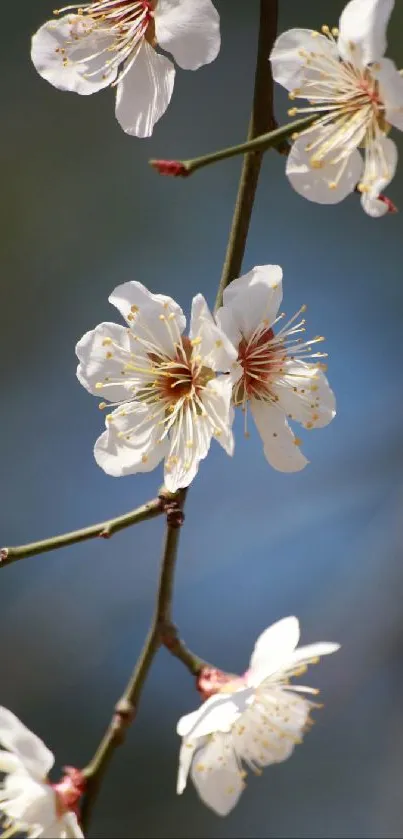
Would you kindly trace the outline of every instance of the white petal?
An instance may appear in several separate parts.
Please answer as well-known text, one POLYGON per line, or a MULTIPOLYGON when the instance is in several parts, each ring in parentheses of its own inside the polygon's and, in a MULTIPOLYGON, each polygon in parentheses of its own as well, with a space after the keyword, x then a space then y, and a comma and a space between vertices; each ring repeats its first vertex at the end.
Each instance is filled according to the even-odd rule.
POLYGON ((189 335, 190 339, 198 342, 195 348, 196 355, 201 355, 204 363, 213 369, 225 372, 229 370, 232 364, 237 359, 237 351, 227 336, 216 324, 204 298, 202 294, 197 294, 193 299, 192 304, 190 330, 189 335))
POLYGON ((340 645, 335 643, 323 642, 320 642, 301 647, 292 652, 286 667, 290 668, 297 664, 304 662, 308 662, 313 659, 326 655, 332 654, 340 649, 340 645))
POLYGON ((117 76, 117 69, 111 70, 105 66, 109 56, 108 50, 115 40, 110 35, 92 30, 90 35, 85 32, 92 27, 90 19, 83 20, 82 16, 68 14, 56 20, 50 20, 41 27, 32 38, 31 58, 38 73, 54 86, 61 90, 75 92, 82 95, 89 95, 111 84, 117 76))
POLYGON ((18 757, 21 761, 24 767, 33 777, 45 779, 54 763, 54 756, 41 740, 32 732, 9 710, 0 705, 0 744, 6 749, 18 757))
POLYGON ((61 837, 68 839, 84 839, 84 835, 78 823, 76 815, 71 812, 67 812, 69 813, 64 814, 61 820, 62 826, 62 830, 61 837))
POLYGON ((266 458, 272 467, 282 472, 294 472, 299 471, 305 467, 308 461, 300 451, 295 437, 288 424, 283 412, 272 404, 258 400, 251 400, 251 411, 260 435, 264 444, 264 451, 266 458))
POLYGON ((231 457, 234 450, 234 439, 232 429, 234 417, 234 412, 231 402, 233 383, 233 378, 229 375, 221 375, 210 381, 201 398, 204 406, 209 417, 214 419, 215 427, 214 437, 231 457))
POLYGON ((278 397, 278 404, 284 411, 287 416, 309 428, 317 428, 327 426, 335 416, 335 397, 323 372, 312 365, 308 365, 297 361, 287 361, 284 365, 284 373, 280 383, 273 383, 272 390, 278 397))
POLYGON ((178 735, 194 740, 217 731, 229 732, 234 723, 244 711, 253 692, 248 688, 230 694, 224 693, 217 693, 204 702, 196 711, 181 718, 176 726, 178 735))
POLYGON ((378 196, 393 178, 397 167, 398 155, 396 144, 386 136, 380 134, 379 138, 366 153, 364 173, 362 179, 362 183, 365 189, 361 197, 361 202, 364 210, 370 215, 376 218, 385 213, 379 213, 379 203, 378 196))
POLYGON ((182 794, 187 784, 187 780, 194 753, 199 744, 204 742, 204 737, 200 740, 195 740, 183 739, 180 750, 177 783, 177 794, 182 794))
POLYGON ((21 775, 16 774, 6 778, 6 790, 9 795, 8 799, 1 803, 1 810, 13 819, 20 820, 29 825, 40 825, 42 829, 40 833, 33 833, 34 836, 46 837, 50 839, 60 836, 61 823, 58 818, 56 808, 57 803, 55 793, 52 787, 46 783, 39 783, 27 774, 21 775))
POLYGON ((278 621, 266 629, 257 640, 250 661, 250 668, 247 677, 249 685, 257 686, 272 673, 281 668, 282 664, 286 664, 290 656, 297 646, 300 636, 299 623, 297 617, 291 616, 278 621))
POLYGON ((403 131, 403 77, 396 67, 393 61, 387 58, 383 58, 379 63, 379 67, 370 68, 372 73, 377 79, 379 84, 379 96, 385 107, 385 117, 387 122, 403 131))
POLYGON ((86 333, 76 345, 76 353, 80 363, 77 369, 77 377, 81 384, 91 393, 100 397, 101 395, 111 402, 117 402, 125 400, 128 394, 122 376, 122 369, 128 360, 131 349, 130 339, 126 328, 120 325, 106 322, 100 324, 93 330, 86 333), (115 386, 108 384, 103 388, 96 388, 96 384, 104 381, 106 376, 111 380, 123 380, 115 386))
POLYGON ((94 449, 94 456, 97 463, 106 473, 114 477, 151 471, 156 467, 167 453, 168 449, 168 442, 166 438, 160 443, 161 431, 152 415, 152 411, 140 403, 128 405, 126 417, 119 414, 120 408, 112 413, 113 420, 106 423, 107 429, 96 441, 94 449))
POLYGON ((169 296, 151 293, 145 286, 135 280, 118 286, 109 297, 109 302, 117 308, 123 317, 131 327, 133 332, 141 338, 154 343, 157 347, 162 349, 170 356, 176 356, 176 344, 179 336, 184 330, 186 323, 186 319, 180 306, 169 296))
POLYGON ((262 767, 281 762, 290 757, 296 745, 301 739, 311 706, 307 700, 294 693, 274 684, 268 680, 266 684, 262 684, 256 692, 255 700, 244 715, 238 726, 234 726, 234 745, 238 754, 242 756, 246 763, 262 767))
MULTIPOLYGON (((225 289, 223 297, 223 308, 230 310, 233 319, 244 338, 248 339, 257 327, 266 320, 269 327, 276 318, 282 299, 282 277, 283 273, 281 267, 276 265, 255 266, 251 271, 235 280, 225 289)), ((219 311, 221 318, 223 313, 221 308, 219 311)))
POLYGON ((164 56, 157 53, 147 41, 143 39, 131 67, 124 75, 117 85, 116 108, 116 117, 123 130, 128 134, 143 138, 151 136, 155 125, 165 112, 169 104, 173 90, 175 74, 175 69, 171 61, 164 56))
POLYGON ((25 771, 22 763, 20 758, 8 751, 0 750, 0 772, 7 774, 14 772, 21 771, 25 771))
POLYGON ((242 339, 242 334, 237 323, 237 319, 230 307, 226 306, 222 306, 217 311, 215 315, 216 322, 221 330, 223 331, 234 347, 238 347, 240 342, 242 339))
POLYGON ((361 203, 362 207, 367 214, 368 215, 373 218, 380 218, 389 213, 389 208, 388 203, 380 198, 373 198, 369 195, 363 194, 361 197, 361 203))
POLYGON ((325 56, 332 62, 338 62, 338 51, 335 43, 323 35, 308 29, 291 29, 281 34, 275 42, 270 58, 274 80, 290 91, 300 89, 302 94, 307 82, 309 82, 311 94, 313 92, 312 83, 319 82, 320 77, 317 71, 311 69, 306 59, 313 51, 325 56))
POLYGON ((203 802, 221 816, 226 816, 235 806, 245 786, 234 751, 223 735, 216 735, 214 739, 210 741, 195 754, 192 764, 191 776, 196 789, 203 802))
POLYGON ((384 54, 387 46, 386 35, 387 26, 394 4, 394 0, 351 0, 344 9, 341 15, 339 23, 339 31, 338 46, 340 54, 344 60, 365 65, 379 60, 384 54))
POLYGON ((201 66, 211 62, 217 57, 220 47, 220 27, 219 14, 210 0, 169 0, 158 0, 155 12, 155 28, 157 41, 163 49, 171 53, 178 65, 184 69, 195 70, 201 66))
POLYGON ((286 173, 294 189, 301 195, 311 201, 323 204, 335 204, 341 201, 354 190, 360 179, 363 167, 363 161, 358 151, 353 150, 348 159, 347 164, 340 178, 338 176, 341 164, 325 163, 322 168, 314 168, 309 164, 313 152, 307 152, 305 148, 308 142, 315 140, 318 134, 313 132, 307 136, 303 136, 294 142, 286 164, 286 173), (336 188, 331 188, 329 184, 337 183, 336 188))
POLYGON ((170 449, 168 457, 165 462, 164 481, 166 488, 171 492, 175 492, 180 488, 188 487, 198 472, 200 461, 206 457, 210 447, 213 430, 207 418, 195 414, 194 409, 190 403, 185 404, 182 409, 182 416, 178 418, 170 433, 170 449))

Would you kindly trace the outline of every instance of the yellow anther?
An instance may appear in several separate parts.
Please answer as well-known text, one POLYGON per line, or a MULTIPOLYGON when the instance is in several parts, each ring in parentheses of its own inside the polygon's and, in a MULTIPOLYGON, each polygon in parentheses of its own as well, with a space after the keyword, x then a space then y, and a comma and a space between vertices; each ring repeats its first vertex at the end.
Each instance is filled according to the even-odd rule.
POLYGON ((133 321, 134 319, 134 315, 130 313, 127 317, 128 322, 129 321, 133 321))
POLYGON ((98 406, 100 410, 104 410, 107 406, 107 403, 105 402, 100 402, 98 406))
POLYGON ((334 190, 337 188, 337 182, 333 181, 330 181, 328 184, 329 189, 334 190))
POLYGON ((312 169, 320 169, 324 167, 324 161, 318 158, 312 157, 309 162, 312 169))
POLYGON ((113 420, 114 419, 113 414, 110 414, 106 416, 106 421, 109 423, 111 423, 113 420))
POLYGON ((109 359, 113 358, 113 352, 109 351, 106 354, 106 358, 109 359))
POLYGON ((198 337, 191 340, 191 345, 193 346, 197 346, 201 344, 202 342, 202 338, 200 337, 198 337))
POLYGON ((144 454, 143 454, 141 459, 143 464, 147 463, 148 459, 148 455, 144 454))
POLYGON ((223 344, 223 341, 220 339, 219 339, 215 341, 215 344, 216 348, 222 348, 223 344))
POLYGON ((313 423, 310 421, 309 420, 306 424, 306 428, 308 429, 312 429, 313 427, 313 423))
POLYGON ((139 311, 139 307, 137 305, 133 304, 130 308, 130 311, 133 313, 137 313, 139 311))
POLYGON ((109 337, 107 337, 103 339, 102 344, 104 346, 108 346, 112 344, 112 339, 109 337))
POLYGON ((99 390, 103 388, 104 387, 104 383, 100 382, 97 382, 95 385, 95 389, 99 390))
POLYGON ((326 35, 328 35, 330 33, 330 29, 328 25, 322 25, 321 28, 322 33, 326 35))
POLYGON ((338 37, 339 33, 339 31, 338 27, 333 27, 331 31, 333 37, 338 37))
POLYGON ((298 446, 302 445, 302 440, 300 438, 296 437, 295 436, 293 443, 294 441, 294 445, 298 446))
POLYGON ((291 138, 294 142, 295 141, 298 139, 299 135, 299 133, 297 132, 293 132, 292 136, 291 134, 291 138))
POLYGON ((290 108, 288 111, 288 115, 291 117, 295 116, 297 114, 298 110, 295 106, 294 108, 290 108))
POLYGON ((166 319, 165 315, 164 314, 160 314, 159 317, 159 318, 161 321, 165 321, 166 319))

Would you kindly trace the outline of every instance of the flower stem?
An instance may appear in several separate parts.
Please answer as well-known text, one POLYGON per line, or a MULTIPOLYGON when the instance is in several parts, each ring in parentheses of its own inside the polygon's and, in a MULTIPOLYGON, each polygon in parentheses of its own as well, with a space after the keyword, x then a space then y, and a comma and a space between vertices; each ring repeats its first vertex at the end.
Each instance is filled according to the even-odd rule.
POLYGON ((200 157, 187 160, 160 160, 152 159, 148 162, 160 174, 170 175, 178 177, 187 177, 199 169, 232 157, 253 152, 264 152, 274 147, 283 154, 288 154, 290 148, 286 142, 288 137, 308 127, 318 118, 318 114, 314 113, 274 129, 267 133, 261 133, 257 136, 244 142, 200 157))
POLYGON ((164 513, 165 503, 163 498, 155 498, 134 510, 121 516, 91 526, 36 542, 16 547, 7 547, 0 549, 0 567, 8 565, 21 559, 68 546, 79 542, 98 537, 106 539, 123 529, 155 517, 164 513))
POLYGON ((154 615, 143 649, 122 695, 115 707, 113 718, 92 759, 83 772, 86 779, 86 788, 81 815, 83 830, 87 829, 93 808, 99 793, 103 779, 116 748, 124 742, 128 730, 135 716, 146 679, 153 660, 159 648, 164 645, 187 666, 192 674, 197 675, 206 663, 194 655, 183 645, 171 620, 171 613, 174 573, 177 556, 180 530, 183 520, 183 511, 187 490, 181 490, 177 495, 165 503, 167 521, 154 615))

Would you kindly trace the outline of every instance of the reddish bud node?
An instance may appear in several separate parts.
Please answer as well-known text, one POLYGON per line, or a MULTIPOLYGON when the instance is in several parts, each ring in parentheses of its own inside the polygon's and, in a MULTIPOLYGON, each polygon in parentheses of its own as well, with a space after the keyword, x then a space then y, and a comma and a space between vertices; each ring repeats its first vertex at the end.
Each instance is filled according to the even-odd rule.
POLYGON ((57 809, 59 816, 69 811, 74 812, 78 817, 79 813, 79 803, 86 787, 86 780, 81 770, 74 767, 65 766, 64 769, 65 774, 59 782, 51 785, 56 795, 57 809))
POLYGON ((162 175, 168 175, 176 177, 186 177, 190 174, 186 167, 180 161, 170 160, 152 160, 151 164, 158 173, 162 175))
POLYGON ((111 532, 107 530, 104 530, 99 534, 100 538, 107 539, 111 538, 111 532))
POLYGON ((196 682, 196 686, 203 699, 205 700, 226 688, 225 686, 239 679, 239 677, 232 674, 226 673, 216 668, 210 667, 203 667, 197 677, 196 682))
POLYGON ((7 548, 3 548, 1 549, 0 550, 0 563, 4 561, 8 558, 8 550, 7 548))

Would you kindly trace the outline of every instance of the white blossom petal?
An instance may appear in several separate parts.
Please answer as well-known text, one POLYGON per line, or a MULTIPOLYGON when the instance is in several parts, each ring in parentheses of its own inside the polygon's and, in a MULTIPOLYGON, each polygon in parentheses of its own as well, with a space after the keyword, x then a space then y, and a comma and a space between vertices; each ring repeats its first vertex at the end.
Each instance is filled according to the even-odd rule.
MULTIPOLYGON (((233 318, 244 338, 248 339, 261 322, 267 321, 268 328, 276 318, 282 299, 282 277, 283 273, 281 267, 277 265, 255 266, 251 271, 235 280, 224 290, 223 299, 224 309, 229 309, 233 318)), ((224 329, 224 323, 222 319, 223 309, 219 309, 217 314, 224 329)))
POLYGON ((144 38, 138 49, 134 59, 129 59, 132 63, 131 67, 123 75, 117 86, 116 107, 116 117, 123 130, 128 134, 143 138, 151 136, 154 126, 166 111, 172 95, 175 75, 175 69, 171 61, 164 56, 157 53, 144 38))
POLYGON ((273 468, 283 472, 293 472, 300 471, 307 465, 308 461, 301 452, 294 436, 282 411, 274 405, 268 402, 252 399, 251 404, 251 411, 264 445, 264 455, 273 468))
POLYGON ((338 644, 326 642, 320 642, 301 647, 293 651, 290 656, 288 665, 290 668, 303 663, 308 663, 313 659, 319 658, 322 656, 332 654, 340 649, 340 645, 338 644))
POLYGON ((384 58, 379 62, 379 66, 372 67, 371 71, 379 84, 379 96, 385 107, 385 117, 386 121, 398 129, 403 130, 403 77, 392 60, 384 58))
POLYGON ((76 815, 72 812, 68 812, 63 816, 61 820, 62 824, 62 830, 61 839, 84 839, 84 835, 79 825, 76 815))
POLYGON ((326 376, 319 368, 297 361, 289 360, 284 363, 284 372, 281 378, 274 382, 272 389, 273 394, 278 395, 278 404, 284 411, 287 416, 309 428, 314 428, 324 427, 329 424, 336 414, 336 409, 334 393, 330 388, 326 376))
POLYGON ((131 346, 127 328, 113 323, 106 322, 98 325, 95 329, 88 332, 81 338, 76 347, 76 353, 80 363, 77 369, 77 377, 81 384, 91 393, 97 396, 103 396, 111 402, 118 402, 128 398, 128 392, 122 377, 122 370, 130 357, 131 346), (104 388, 97 388, 96 384, 106 383, 104 388), (115 385, 110 383, 117 379, 119 383, 115 385), (110 381, 104 382, 106 376, 110 381))
MULTIPOLYGON (((294 142, 286 162, 286 173, 294 190, 308 200, 322 204, 335 204, 340 202, 349 194, 353 192, 360 179, 363 168, 363 161, 358 151, 353 150, 349 157, 340 177, 339 174, 343 164, 326 162, 321 168, 314 168, 310 163, 312 153, 306 150, 307 138, 303 136, 294 142)), ((321 130, 320 126, 316 131, 309 134, 310 143, 315 140, 321 130)))
POLYGON ((223 693, 216 694, 204 702, 196 711, 181 718, 177 726, 177 734, 192 741, 217 731, 226 732, 230 731, 232 726, 246 708, 252 694, 250 688, 244 688, 231 694, 223 693))
POLYGON ((201 66, 211 62, 217 57, 220 47, 220 30, 219 15, 211 0, 158 0, 155 12, 155 30, 157 40, 161 47, 172 54, 177 64, 183 69, 196 70, 201 66))
POLYGON ((210 446, 213 430, 207 417, 200 416, 195 412, 193 404, 189 402, 183 406, 181 417, 173 427, 170 436, 170 447, 169 454, 165 462, 164 483, 168 491, 175 492, 180 488, 188 487, 198 472, 200 461, 207 456, 210 446))
POLYGON ((385 213, 379 212, 379 203, 378 196, 393 178, 397 167, 398 157, 398 153, 396 145, 393 141, 384 135, 380 135, 376 143, 368 150, 366 155, 364 173, 362 179, 362 186, 364 190, 361 197, 361 203, 365 211, 372 217, 378 217, 385 213))
POLYGON ((298 644, 300 636, 299 622, 296 617, 290 616, 275 623, 266 629, 257 640, 250 661, 250 668, 247 675, 248 686, 257 686, 266 678, 277 670, 293 653, 298 644))
POLYGON ((225 736, 218 734, 197 752, 192 763, 191 776, 196 789, 203 802, 220 816, 226 816, 236 805, 245 786, 234 751, 225 736))
POLYGON ((128 405, 124 414, 120 408, 112 413, 112 419, 106 421, 107 429, 96 441, 94 449, 94 456, 97 463, 106 473, 114 477, 152 471, 168 453, 169 445, 167 438, 160 442, 161 430, 156 424, 151 411, 141 403, 133 403, 128 405))
POLYGON ((193 740, 187 739, 183 739, 180 750, 176 793, 180 796, 186 788, 188 775, 196 748, 205 741, 205 737, 200 739, 193 740))
POLYGON ((231 404, 233 381, 232 375, 221 375, 210 381, 201 398, 204 406, 209 417, 215 421, 215 425, 214 436, 217 441, 224 449, 228 455, 232 456, 234 451, 234 439, 232 429, 234 417, 234 410, 231 404))
POLYGON ((312 84, 320 83, 320 76, 317 71, 311 68, 307 62, 308 54, 314 51, 326 57, 331 62, 337 62, 339 58, 336 43, 323 35, 308 29, 298 29, 294 28, 282 33, 275 42, 270 57, 273 79, 289 91, 300 90, 300 95, 304 95, 304 90, 313 92, 312 84), (310 86, 306 87, 307 81, 310 86))
POLYGON ((314 201, 320 204, 337 204, 353 192, 360 179, 364 164, 359 151, 353 151, 349 156, 348 161, 340 178, 338 176, 340 169, 340 164, 328 163, 317 169, 310 165, 311 154, 306 149, 307 139, 301 136, 293 145, 287 159, 286 168, 286 174, 295 191, 310 201, 314 201), (328 184, 338 184, 333 188, 328 184))
POLYGON ((58 19, 46 22, 36 33, 32 39, 31 58, 38 73, 47 81, 60 90, 75 92, 82 95, 88 95, 108 86, 114 81, 117 75, 117 69, 106 70, 105 66, 107 51, 114 42, 114 37, 102 31, 92 30, 90 17, 83 20, 82 16, 68 14, 58 19), (78 33, 82 36, 77 38, 78 33), (85 34, 88 29, 89 34, 85 34))
POLYGON ((215 322, 203 295, 199 294, 194 297, 192 302, 191 319, 189 334, 190 339, 195 342, 196 352, 200 352, 204 360, 213 370, 228 371, 237 357, 237 351, 228 337, 215 322))
POLYGON ((48 774, 54 763, 54 756, 39 737, 32 732, 9 710, 0 705, 0 744, 6 749, 19 758, 25 769, 28 772, 36 779, 44 779, 48 774))
POLYGON ((345 61, 362 65, 366 65, 380 60, 384 54, 387 46, 386 33, 389 18, 394 6, 394 0, 351 0, 344 9, 340 17, 339 26, 338 48, 341 56, 345 61))
POLYGON ((169 355, 176 354, 176 344, 186 325, 186 319, 180 306, 169 296, 151 293, 144 285, 136 281, 131 281, 116 287, 108 299, 110 303, 118 309, 123 317, 132 328, 133 334, 138 333, 139 337, 161 348, 169 355))

